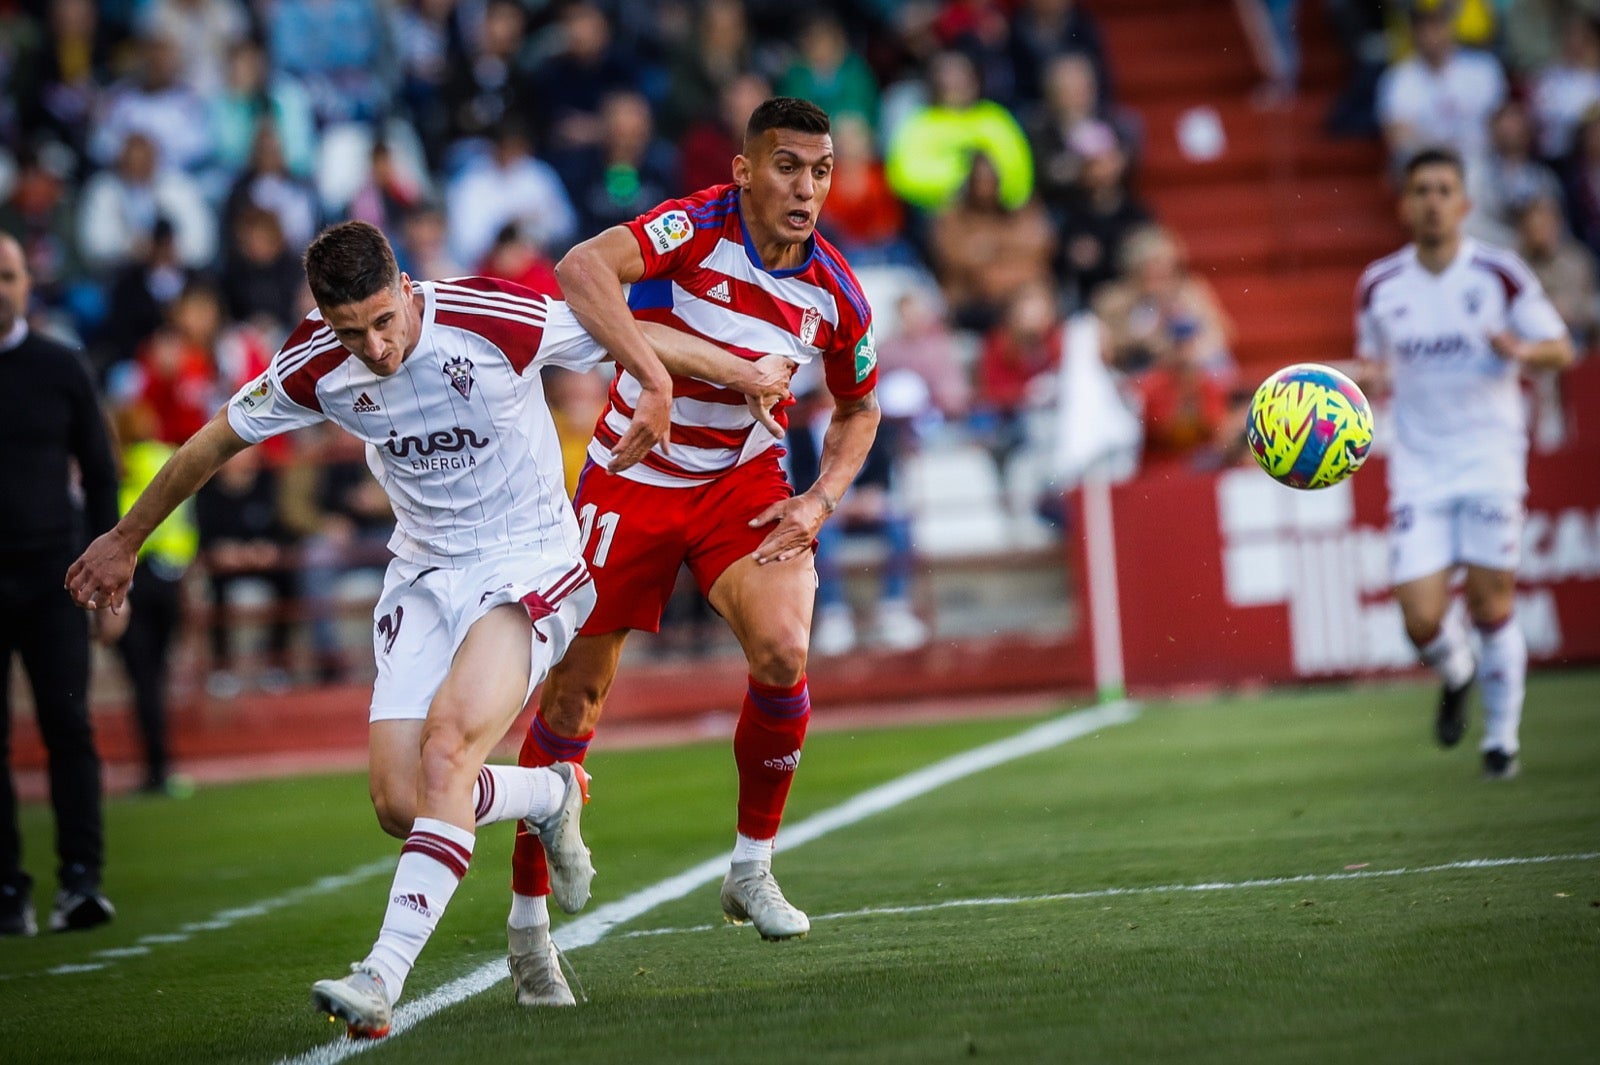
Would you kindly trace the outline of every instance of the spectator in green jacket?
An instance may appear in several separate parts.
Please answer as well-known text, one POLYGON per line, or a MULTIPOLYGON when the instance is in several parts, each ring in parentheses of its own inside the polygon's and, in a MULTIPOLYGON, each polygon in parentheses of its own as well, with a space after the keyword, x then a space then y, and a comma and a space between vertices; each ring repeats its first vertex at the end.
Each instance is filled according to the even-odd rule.
POLYGON ((837 122, 844 116, 854 115, 866 122, 869 128, 875 128, 877 120, 877 85, 874 75, 861 55, 852 49, 843 27, 834 14, 824 12, 811 16, 799 36, 799 54, 778 83, 778 94, 806 99, 822 108, 837 122))
POLYGON ((999 179, 999 199, 1006 209, 1015 210, 1031 199, 1034 184, 1033 161, 1027 138, 1016 119, 1000 104, 980 98, 977 77, 970 60, 958 52, 942 52, 930 61, 931 103, 908 117, 893 136, 886 160, 888 181, 896 193, 913 206, 931 213, 954 201, 971 171, 974 156, 982 154, 992 162, 999 179))

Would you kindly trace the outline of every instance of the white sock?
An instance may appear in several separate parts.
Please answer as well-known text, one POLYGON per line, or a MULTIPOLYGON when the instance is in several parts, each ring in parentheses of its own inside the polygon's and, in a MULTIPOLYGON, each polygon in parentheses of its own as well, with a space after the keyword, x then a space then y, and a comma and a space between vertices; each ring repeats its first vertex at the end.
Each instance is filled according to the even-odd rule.
POLYGON ((474 815, 478 826, 505 821, 529 818, 540 821, 555 811, 565 796, 565 781, 548 767, 485 766, 481 770, 473 790, 474 815))
POLYGON ((389 901, 378 939, 364 963, 376 971, 383 979, 391 1004, 399 999, 405 981, 453 895, 470 862, 475 840, 474 833, 440 820, 418 817, 403 847, 389 894, 389 901))
POLYGON ((775 839, 758 840, 738 833, 732 856, 732 862, 760 861, 770 863, 775 850, 775 839))
POLYGON ((513 899, 507 925, 514 928, 525 929, 550 925, 550 920, 546 896, 530 896, 513 893, 513 899))
POLYGON ((1467 683, 1473 675, 1474 665, 1471 649, 1466 633, 1452 610, 1445 618, 1436 637, 1418 652, 1422 662, 1434 669, 1449 689, 1458 689, 1467 683))
POLYGON ((1527 666, 1527 647, 1523 633, 1514 614, 1493 631, 1480 631, 1482 638, 1482 657, 1477 669, 1485 713, 1485 728, 1481 746, 1483 750, 1498 749, 1514 755, 1519 749, 1519 732, 1524 700, 1527 666))

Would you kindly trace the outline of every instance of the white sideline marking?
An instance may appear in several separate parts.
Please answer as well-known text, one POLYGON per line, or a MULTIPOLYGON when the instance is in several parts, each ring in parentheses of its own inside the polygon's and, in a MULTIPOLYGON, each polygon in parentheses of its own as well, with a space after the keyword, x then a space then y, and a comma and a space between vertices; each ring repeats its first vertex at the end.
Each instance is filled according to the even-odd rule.
MULTIPOLYGON (((1600 852, 1579 853, 1541 856, 1472 859, 1426 866, 1261 878, 1233 881, 1104 888, 1081 891, 1022 896, 998 896, 947 900, 934 903, 868 908, 809 916, 813 922, 885 915, 907 915, 959 908, 983 907, 1159 894, 1212 892, 1313 883, 1337 882, 1457 871, 1559 863, 1595 861, 1600 858, 1600 852)), ((617 938, 636 938, 739 929, 725 923, 639 930, 623 933, 617 938)))
MULTIPOLYGON (((247 906, 221 910, 204 920, 186 923, 175 933, 148 934, 140 937, 133 946, 102 949, 91 955, 99 961, 58 965, 44 971, 44 975, 68 975, 103 970, 112 961, 149 954, 153 946, 187 942, 195 933, 227 929, 242 919, 264 915, 321 895, 334 893, 381 873, 393 870, 396 859, 389 857, 361 865, 343 874, 325 876, 313 882, 247 906)), ((37 974, 11 974, 0 979, 15 979, 37 974)))
MULTIPOLYGON (((785 851, 915 799, 944 785, 1019 758, 1064 744, 1104 728, 1134 720, 1139 708, 1124 699, 1050 720, 1013 736, 955 755, 866 791, 845 802, 782 830, 785 851)), ((505 960, 497 956, 461 977, 399 1007, 394 1013, 389 1036, 383 1040, 352 1040, 346 1037, 279 1060, 278 1065, 332 1065, 387 1043, 438 1012, 469 999, 508 978, 505 960)), ((602 939, 611 929, 724 876, 729 858, 722 854, 614 902, 602 906, 562 926, 552 934, 558 946, 569 951, 592 945, 602 939)))
POLYGON ((140 956, 150 953, 150 946, 136 945, 128 947, 104 949, 96 952, 94 956, 99 958, 110 959, 140 956))

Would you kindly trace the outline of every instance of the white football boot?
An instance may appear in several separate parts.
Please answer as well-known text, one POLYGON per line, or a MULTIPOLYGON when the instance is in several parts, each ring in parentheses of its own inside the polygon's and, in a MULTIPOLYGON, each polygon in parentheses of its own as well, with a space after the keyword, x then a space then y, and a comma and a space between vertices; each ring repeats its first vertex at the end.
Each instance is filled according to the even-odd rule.
POLYGON ((342 978, 317 981, 312 988, 312 1004, 316 1010, 345 1022, 351 1039, 378 1039, 387 1035, 390 1028, 392 1009, 381 977, 373 970, 358 963, 353 965, 350 975, 342 978))
POLYGON ((589 776, 578 764, 569 762, 558 762, 548 767, 566 780, 566 791, 562 801, 551 815, 541 821, 525 820, 528 830, 538 836, 544 848, 550 877, 552 897, 565 913, 578 913, 589 900, 591 883, 595 873, 590 851, 584 843, 580 831, 580 814, 588 800, 589 776))
POLYGON ((542 925, 530 928, 516 928, 508 925, 508 964, 519 1005, 530 1007, 544 1006, 569 1007, 576 1005, 576 1000, 562 971, 560 953, 551 938, 549 925, 542 925))
POLYGON ((735 924, 752 923, 764 940, 773 941, 804 937, 809 931, 809 920, 806 914, 788 902, 772 874, 770 861, 740 861, 732 863, 722 886, 721 905, 727 919, 735 924))

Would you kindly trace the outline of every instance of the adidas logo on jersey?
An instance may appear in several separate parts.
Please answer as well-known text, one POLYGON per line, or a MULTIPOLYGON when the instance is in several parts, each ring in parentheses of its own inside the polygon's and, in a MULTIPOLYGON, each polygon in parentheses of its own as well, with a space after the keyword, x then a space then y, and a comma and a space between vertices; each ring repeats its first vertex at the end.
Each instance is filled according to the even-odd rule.
POLYGON ((788 772, 796 772, 801 756, 801 751, 797 749, 791 753, 780 758, 768 759, 764 761, 763 765, 768 768, 788 772))
POLYGON ((707 293, 707 297, 726 304, 731 302, 731 292, 729 284, 727 280, 723 280, 711 288, 707 293))
POLYGON ((353 404, 353 411, 356 413, 376 413, 382 408, 374 401, 370 397, 366 392, 361 392, 353 404))

